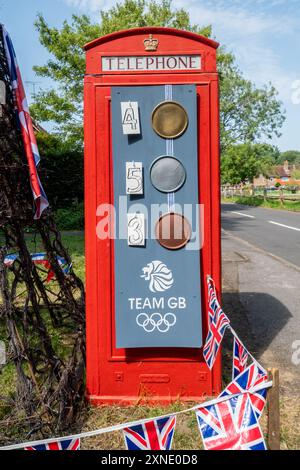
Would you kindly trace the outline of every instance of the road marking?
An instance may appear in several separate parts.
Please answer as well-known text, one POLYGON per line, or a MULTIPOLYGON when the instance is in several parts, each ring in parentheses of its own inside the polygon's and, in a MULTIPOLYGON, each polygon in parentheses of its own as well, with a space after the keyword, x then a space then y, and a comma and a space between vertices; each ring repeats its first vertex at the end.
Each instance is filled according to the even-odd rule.
POLYGON ((282 224, 272 221, 269 221, 269 223, 274 225, 289 229, 291 230, 298 231, 300 232, 300 228, 296 228, 296 227, 289 226, 282 224))
POLYGON ((255 217, 251 215, 246 214, 241 212, 232 211, 233 214, 239 215, 249 218, 254 219, 255 217))

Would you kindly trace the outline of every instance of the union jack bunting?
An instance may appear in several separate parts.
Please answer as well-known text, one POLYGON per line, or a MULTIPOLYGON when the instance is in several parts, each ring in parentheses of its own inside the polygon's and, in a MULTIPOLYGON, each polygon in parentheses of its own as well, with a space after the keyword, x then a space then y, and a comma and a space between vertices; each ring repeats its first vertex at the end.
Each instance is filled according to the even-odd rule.
MULTIPOLYGON (((33 253, 35 254, 31 254, 31 256, 33 263, 37 265, 40 264, 44 266, 48 270, 48 275, 46 281, 47 282, 49 282, 54 278, 55 274, 52 269, 46 253, 33 253)), ((68 274, 70 270, 70 267, 65 259, 59 256, 56 256, 56 259, 61 268, 64 273, 64 274, 68 274)))
POLYGON ((242 343, 241 342, 236 336, 234 336, 233 349, 233 361, 232 376, 232 380, 233 380, 238 376, 246 369, 247 363, 249 357, 249 353, 242 343))
POLYGON ((23 143, 29 169, 30 182, 36 209, 34 218, 39 219, 42 213, 49 205, 48 201, 39 178, 37 167, 40 161, 40 157, 34 132, 21 75, 13 45, 10 37, 3 25, 2 28, 5 52, 8 65, 12 87, 14 94, 15 104, 22 136, 23 143))
POLYGON ((246 391, 250 390, 249 397, 251 402, 254 410, 258 419, 260 418, 264 409, 266 403, 267 389, 263 388, 254 392, 250 392, 253 388, 263 384, 268 381, 268 375, 266 371, 257 363, 253 362, 247 369, 234 379, 221 394, 220 397, 224 397, 230 395, 234 395, 246 391))
POLYGON ((216 296, 215 289, 213 283, 211 279, 208 280, 209 296, 209 328, 208 333, 204 347, 203 352, 204 358, 209 368, 212 369, 215 361, 223 338, 227 327, 230 325, 230 322, 220 306, 216 296))
MULTIPOLYGON (((53 270, 49 261, 46 253, 32 253, 31 256, 32 262, 36 265, 43 265, 48 272, 46 282, 50 282, 54 278, 55 274, 53 270)), ((70 271, 71 267, 64 258, 60 256, 56 256, 56 259, 64 274, 67 275, 70 271)), ((18 258, 18 254, 10 254, 5 257, 4 264, 7 268, 11 267, 18 258)))
POLYGON ((4 264, 7 267, 11 267, 14 263, 18 257, 18 255, 16 254, 10 254, 6 256, 5 255, 4 264))
POLYGON ((128 450, 171 450, 172 442, 176 424, 176 416, 168 417, 154 420, 131 427, 123 429, 126 446, 128 450))
POLYGON ((209 322, 213 319, 217 311, 220 306, 218 301, 215 287, 214 282, 212 278, 208 277, 207 281, 208 289, 208 304, 209 322))
POLYGON ((35 446, 29 447, 25 447, 24 451, 25 450, 40 451, 50 450, 54 451, 65 450, 80 450, 80 439, 69 439, 65 440, 57 441, 45 444, 40 444, 35 446))
POLYGON ((241 394, 225 401, 199 408, 196 412, 199 428, 203 441, 206 450, 266 450, 266 446, 264 440, 262 432, 248 396, 248 394, 241 394))

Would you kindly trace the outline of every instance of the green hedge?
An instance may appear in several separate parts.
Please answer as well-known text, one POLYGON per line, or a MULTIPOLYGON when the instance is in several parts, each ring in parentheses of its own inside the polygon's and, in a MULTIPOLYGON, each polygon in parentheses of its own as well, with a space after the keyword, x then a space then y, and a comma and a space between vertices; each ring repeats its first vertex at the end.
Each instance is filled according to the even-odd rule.
POLYGON ((235 196, 230 198, 223 198, 223 202, 234 202, 239 204, 258 207, 259 206, 268 208, 288 210, 291 211, 300 212, 300 201, 294 201, 284 200, 282 205, 279 199, 266 198, 266 200, 261 196, 235 196))
POLYGON ((57 224, 58 229, 67 231, 70 230, 84 230, 84 203, 79 203, 75 204, 68 208, 60 208, 55 211, 55 220, 57 224))

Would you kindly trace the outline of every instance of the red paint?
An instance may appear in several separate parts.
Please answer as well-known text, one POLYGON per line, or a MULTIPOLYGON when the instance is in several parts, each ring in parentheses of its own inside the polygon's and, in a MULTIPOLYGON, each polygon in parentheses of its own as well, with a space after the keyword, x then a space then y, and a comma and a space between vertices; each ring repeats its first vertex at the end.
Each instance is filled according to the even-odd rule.
POLYGON ((143 401, 166 404, 179 399, 183 401, 198 401, 203 397, 219 394, 221 390, 221 361, 220 354, 211 373, 203 360, 202 349, 115 349, 114 301, 114 240, 99 240, 96 235, 96 226, 100 219, 95 215, 98 204, 113 203, 113 170, 112 166, 110 117, 110 86, 133 85, 197 84, 198 101, 199 145, 199 185, 200 203, 204 205, 204 246, 200 253, 202 274, 201 282, 204 326, 203 337, 206 338, 208 321, 206 276, 210 274, 214 279, 219 293, 221 280, 220 241, 219 114, 218 77, 216 66, 216 55, 217 43, 193 33, 166 28, 154 28, 150 27, 117 32, 98 39, 86 45, 87 62, 84 91, 85 121, 85 210, 86 232, 86 273, 87 369, 87 395, 90 401, 96 404, 117 404, 126 405, 143 401), (202 55, 202 71, 191 70, 159 71, 147 71, 101 72, 101 56, 125 56, 186 55, 202 55), (143 42, 151 33, 159 42, 157 52, 145 51, 143 42))

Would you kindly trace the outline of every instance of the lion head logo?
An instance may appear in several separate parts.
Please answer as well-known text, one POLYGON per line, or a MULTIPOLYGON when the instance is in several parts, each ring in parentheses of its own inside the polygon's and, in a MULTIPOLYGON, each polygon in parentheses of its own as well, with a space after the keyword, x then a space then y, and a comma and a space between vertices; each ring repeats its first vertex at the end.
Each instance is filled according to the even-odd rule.
POLYGON ((163 292, 169 289, 173 286, 174 282, 172 271, 161 261, 153 261, 146 265, 143 269, 143 275, 140 276, 146 281, 149 281, 149 288, 152 293, 158 292, 163 292))

